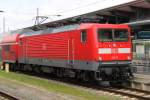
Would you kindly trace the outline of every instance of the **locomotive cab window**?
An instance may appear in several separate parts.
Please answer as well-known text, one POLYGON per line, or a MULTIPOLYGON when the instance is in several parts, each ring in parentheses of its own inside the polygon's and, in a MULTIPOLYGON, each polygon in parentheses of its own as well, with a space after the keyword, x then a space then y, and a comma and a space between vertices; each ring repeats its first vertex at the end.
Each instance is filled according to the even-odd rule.
POLYGON ((118 29, 114 31, 114 41, 120 41, 118 42, 124 41, 128 41, 128 31, 125 29, 118 29))
POLYGON ((129 37, 128 39, 129 35, 128 37, 129 33, 128 35, 128 30, 124 29, 98 29, 97 33, 98 35, 97 34, 98 38, 98 41, 101 42, 111 42, 115 41, 120 42, 124 42, 128 41, 129 37))
POLYGON ((110 29, 98 29, 98 41, 104 42, 113 41, 112 32, 112 30, 110 29))
POLYGON ((82 30, 80 36, 81 34, 81 42, 86 42, 87 40, 87 31, 86 30, 82 30))

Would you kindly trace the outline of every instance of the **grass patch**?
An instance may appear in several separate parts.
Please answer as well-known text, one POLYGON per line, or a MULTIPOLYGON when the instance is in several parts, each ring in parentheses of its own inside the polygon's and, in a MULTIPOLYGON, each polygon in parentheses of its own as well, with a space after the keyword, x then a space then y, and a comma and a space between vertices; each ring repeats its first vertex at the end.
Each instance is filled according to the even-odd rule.
POLYGON ((76 96, 84 100, 120 100, 119 98, 111 96, 99 95, 95 94, 91 92, 89 92, 85 90, 73 87, 68 85, 62 84, 61 84, 58 82, 50 81, 46 79, 39 78, 32 76, 21 74, 11 72, 9 73, 5 73, 4 71, 0 71, 0 76, 4 78, 11 79, 9 80, 14 80, 22 83, 31 85, 45 89, 51 92, 60 93, 70 95, 76 96))

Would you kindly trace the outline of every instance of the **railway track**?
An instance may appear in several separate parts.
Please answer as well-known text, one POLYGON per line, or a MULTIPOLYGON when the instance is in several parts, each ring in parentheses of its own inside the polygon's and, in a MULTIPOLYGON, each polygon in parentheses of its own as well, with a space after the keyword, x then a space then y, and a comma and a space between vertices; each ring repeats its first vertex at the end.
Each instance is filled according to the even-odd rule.
POLYGON ((130 98, 135 98, 139 100, 150 100, 150 92, 148 91, 141 90, 137 89, 129 88, 119 88, 109 87, 107 88, 101 88, 101 90, 112 93, 119 94, 122 96, 126 96, 130 98))
MULTIPOLYGON (((130 100, 130 98, 134 98, 140 100, 150 100, 150 91, 147 91, 136 89, 125 87, 119 87, 121 86, 117 87, 108 87, 110 86, 106 87, 100 86, 96 84, 87 83, 86 81, 86 83, 82 82, 78 82, 77 80, 70 78, 60 78, 56 76, 47 77, 47 74, 46 76, 44 75, 38 75, 34 73, 35 74, 31 73, 28 73, 28 74, 39 77, 44 78, 50 80, 48 79, 53 80, 59 82, 60 82, 76 86, 85 87, 83 88, 88 88, 98 91, 102 91, 107 92, 111 94, 112 93, 118 95, 118 94, 122 96, 122 97, 125 96, 129 98, 130 100)), ((27 74, 26 72, 25 74, 27 74)))
POLYGON ((147 91, 136 89, 125 87, 121 86, 123 87, 118 86, 120 87, 109 87, 111 86, 105 87, 93 84, 87 83, 77 82, 73 80, 68 79, 64 80, 61 79, 52 78, 52 80, 55 79, 54 80, 62 82, 73 85, 80 86, 87 88, 91 88, 95 90, 100 91, 109 92, 110 94, 112 93, 118 95, 118 94, 122 96, 122 97, 126 96, 130 100, 130 98, 134 98, 138 100, 150 100, 150 91, 147 91))
POLYGON ((10 94, 0 91, 0 100, 20 100, 14 96, 10 95, 10 94))
POLYGON ((134 98, 138 100, 150 100, 150 91, 147 91, 136 89, 125 87, 119 87, 121 86, 117 87, 105 87, 93 84, 87 83, 77 82, 73 80, 68 79, 62 80, 62 78, 60 79, 52 78, 52 80, 58 81, 73 85, 80 86, 87 88, 91 88, 98 91, 102 91, 116 94, 117 96, 118 94, 122 96, 122 97, 125 96, 130 99, 130 98, 134 98))
POLYGON ((130 98, 134 98, 138 100, 150 100, 150 91, 146 91, 132 88, 122 86, 116 87, 112 87, 108 86, 106 87, 93 84, 87 83, 77 82, 73 80, 68 79, 64 80, 61 79, 52 78, 52 80, 55 79, 54 80, 62 82, 69 84, 80 86, 88 88, 91 88, 95 90, 100 91, 109 92, 110 94, 112 93, 118 95, 118 94, 122 96, 123 97, 125 96, 130 99, 130 98))

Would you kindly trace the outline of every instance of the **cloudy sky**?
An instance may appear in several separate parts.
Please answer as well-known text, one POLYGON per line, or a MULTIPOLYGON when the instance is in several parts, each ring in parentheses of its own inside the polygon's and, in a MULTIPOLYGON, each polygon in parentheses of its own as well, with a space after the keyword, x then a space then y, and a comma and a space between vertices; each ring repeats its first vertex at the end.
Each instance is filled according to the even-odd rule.
POLYGON ((12 30, 19 29, 25 27, 34 25, 34 19, 36 15, 36 9, 39 8, 39 14, 42 16, 48 16, 50 17, 48 21, 70 17, 72 16, 81 14, 93 11, 100 9, 106 8, 111 6, 120 4, 125 3, 131 1, 135 1, 133 0, 0 0, 0 10, 3 10, 4 12, 5 13, 0 13, 0 32, 4 31, 3 30, 3 21, 2 21, 4 16, 6 20, 6 26, 5 30, 12 30), (60 17, 53 16, 51 15, 56 15, 58 14, 63 15, 60 17))

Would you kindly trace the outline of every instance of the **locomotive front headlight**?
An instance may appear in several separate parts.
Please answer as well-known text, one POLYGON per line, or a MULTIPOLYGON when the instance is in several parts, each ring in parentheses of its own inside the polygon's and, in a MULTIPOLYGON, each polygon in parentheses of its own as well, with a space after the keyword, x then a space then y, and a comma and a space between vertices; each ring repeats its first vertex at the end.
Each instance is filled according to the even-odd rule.
POLYGON ((102 57, 99 57, 99 61, 102 61, 102 57))
POLYGON ((129 60, 131 60, 131 57, 129 56, 126 58, 129 60))

